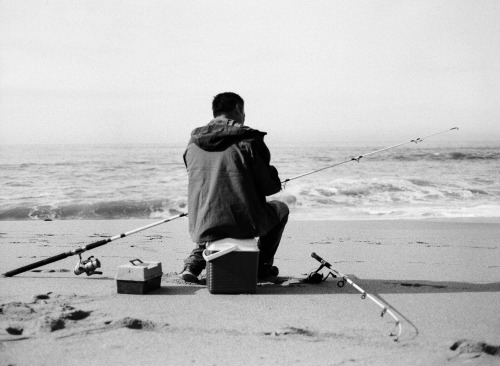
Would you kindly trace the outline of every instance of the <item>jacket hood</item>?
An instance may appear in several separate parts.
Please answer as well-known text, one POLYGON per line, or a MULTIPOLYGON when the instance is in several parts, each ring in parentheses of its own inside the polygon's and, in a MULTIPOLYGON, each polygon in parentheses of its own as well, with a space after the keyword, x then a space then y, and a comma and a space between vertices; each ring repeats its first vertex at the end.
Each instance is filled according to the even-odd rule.
POLYGON ((191 142, 192 142, 205 151, 215 151, 222 150, 235 143, 247 139, 262 139, 267 133, 247 127, 235 122, 235 121, 223 118, 216 118, 205 126, 194 129, 191 134, 191 142))

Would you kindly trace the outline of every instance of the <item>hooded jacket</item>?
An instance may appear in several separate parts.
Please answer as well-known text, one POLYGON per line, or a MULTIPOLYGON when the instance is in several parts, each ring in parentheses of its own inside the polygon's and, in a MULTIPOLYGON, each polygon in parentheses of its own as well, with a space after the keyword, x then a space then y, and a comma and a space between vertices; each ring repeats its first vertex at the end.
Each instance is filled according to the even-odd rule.
POLYGON ((193 241, 198 243, 217 240, 228 237, 237 238, 246 238, 262 236, 279 222, 277 214, 266 202, 266 197, 281 191, 281 185, 277 170, 270 163, 270 153, 264 142, 265 133, 242 125, 226 118, 218 117, 205 126, 194 129, 184 155, 184 160, 188 173, 188 208, 189 230, 193 241))

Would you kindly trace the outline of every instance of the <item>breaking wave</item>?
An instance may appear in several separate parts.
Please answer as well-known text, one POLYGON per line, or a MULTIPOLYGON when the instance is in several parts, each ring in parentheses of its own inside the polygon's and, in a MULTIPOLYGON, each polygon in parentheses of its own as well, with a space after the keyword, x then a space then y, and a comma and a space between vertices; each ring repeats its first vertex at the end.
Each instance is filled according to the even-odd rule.
POLYGON ((499 185, 477 186, 455 182, 434 181, 422 179, 367 178, 357 179, 338 179, 327 182, 315 182, 303 184, 298 183, 294 186, 290 185, 287 189, 279 193, 273 197, 288 203, 292 212, 309 212, 325 218, 356 217, 418 218, 433 217, 498 217, 500 210, 500 189, 499 185))
POLYGON ((396 154, 392 156, 392 160, 403 161, 415 161, 419 160, 436 161, 449 161, 472 160, 500 160, 500 152, 488 150, 489 151, 461 152, 433 152, 411 153, 405 152, 407 153, 396 154))
POLYGON ((181 199, 177 200, 163 200, 141 201, 124 200, 122 201, 98 202, 87 204, 76 203, 64 204, 39 205, 33 206, 27 205, 14 207, 0 212, 0 220, 57 220, 92 219, 98 220, 115 219, 130 219, 135 218, 139 219, 158 218, 162 218, 182 212, 186 210, 186 202, 181 199))
MULTIPOLYGON (((0 169, 2 173, 2 189, 0 193, 0 220, 56 220, 85 219, 102 220, 138 218, 142 219, 163 218, 187 211, 187 174, 182 158, 185 146, 141 145, 121 146, 62 146, 28 149, 22 146, 4 149, 0 155, 0 169)), ((368 157, 359 163, 346 164, 289 182, 283 191, 269 198, 282 200, 288 204, 294 219, 343 218, 373 218, 480 217, 500 217, 500 183, 499 178, 500 144, 470 144, 466 146, 443 146, 435 144, 420 144, 382 152, 368 157)), ((273 147, 271 163, 278 169, 281 179, 294 177, 298 174, 343 161, 347 157, 374 150, 383 146, 318 146, 293 146, 273 147)))

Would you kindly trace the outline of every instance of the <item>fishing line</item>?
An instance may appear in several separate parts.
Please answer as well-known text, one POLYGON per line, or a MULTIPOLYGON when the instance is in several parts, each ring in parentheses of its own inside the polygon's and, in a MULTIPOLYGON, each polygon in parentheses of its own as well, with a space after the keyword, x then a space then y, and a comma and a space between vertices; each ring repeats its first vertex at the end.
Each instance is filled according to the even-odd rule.
POLYGON ((404 145, 412 143, 416 144, 424 141, 424 139, 441 134, 454 130, 459 130, 458 126, 453 128, 445 130, 419 138, 413 139, 412 140, 400 143, 377 150, 366 153, 335 164, 331 165, 304 173, 291 178, 286 179, 280 183, 283 184, 283 189, 285 189, 287 182, 318 172, 337 166, 350 162, 355 161, 360 162, 361 158, 371 155, 394 148, 404 145))

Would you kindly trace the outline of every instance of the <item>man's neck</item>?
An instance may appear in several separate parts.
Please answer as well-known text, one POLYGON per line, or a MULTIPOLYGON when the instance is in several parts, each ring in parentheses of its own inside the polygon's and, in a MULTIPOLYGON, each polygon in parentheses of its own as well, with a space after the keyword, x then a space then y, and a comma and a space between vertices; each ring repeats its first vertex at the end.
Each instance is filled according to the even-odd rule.
POLYGON ((216 119, 226 119, 234 121, 234 124, 242 125, 244 124, 241 120, 240 116, 239 115, 227 114, 222 114, 218 116, 217 115, 216 119))

